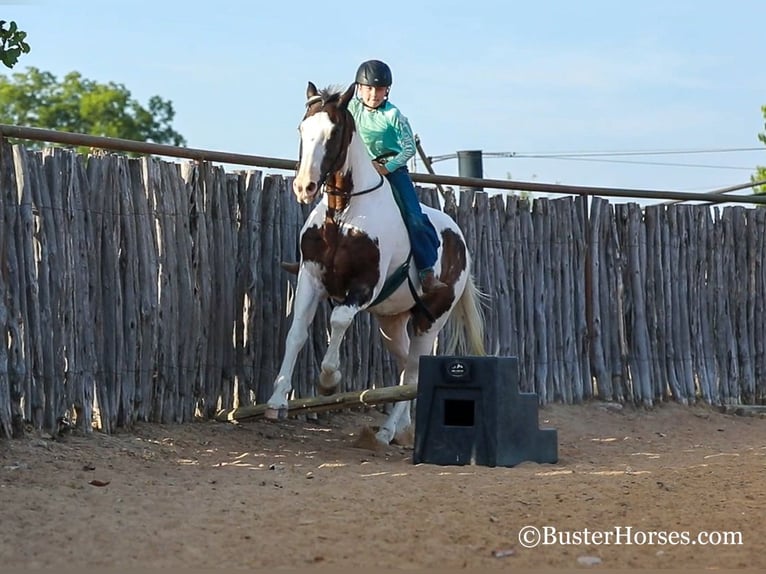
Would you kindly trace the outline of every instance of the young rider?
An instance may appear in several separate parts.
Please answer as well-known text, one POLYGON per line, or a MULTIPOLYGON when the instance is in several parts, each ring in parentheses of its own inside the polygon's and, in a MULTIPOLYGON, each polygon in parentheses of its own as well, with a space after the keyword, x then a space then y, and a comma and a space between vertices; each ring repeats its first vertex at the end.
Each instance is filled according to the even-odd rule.
POLYGON ((423 213, 406 165, 416 152, 415 140, 407 118, 388 99, 392 82, 392 74, 388 65, 378 60, 368 60, 359 66, 356 76, 357 91, 358 97, 352 99, 348 107, 355 120, 357 131, 366 145, 377 171, 388 179, 391 185, 396 188, 404 206, 405 223, 409 234, 415 266, 418 270, 420 282, 424 292, 429 293, 444 287, 444 283, 435 276, 433 266, 436 261, 439 238, 431 222, 423 213))

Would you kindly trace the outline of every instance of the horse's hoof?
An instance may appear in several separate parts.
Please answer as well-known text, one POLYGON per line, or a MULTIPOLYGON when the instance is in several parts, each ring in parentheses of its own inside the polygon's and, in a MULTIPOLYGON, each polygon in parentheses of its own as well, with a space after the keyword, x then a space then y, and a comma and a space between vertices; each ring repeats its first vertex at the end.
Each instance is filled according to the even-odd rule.
POLYGON ((287 414, 288 410, 286 407, 276 408, 268 407, 264 412, 264 418, 270 420, 283 420, 287 418, 287 414))
POLYGON ((337 392, 338 386, 337 384, 330 386, 325 386, 320 383, 318 386, 318 391, 320 395, 325 396, 332 396, 337 392))
POLYGON ((392 444, 393 444, 407 448, 413 448, 414 444, 414 429, 411 425, 403 430, 396 433, 392 439, 392 444))
POLYGON ((320 373, 318 388, 319 393, 323 396, 330 396, 336 393, 338 390, 341 379, 341 373, 337 370, 327 370, 320 373))
POLYGON ((390 444, 394 434, 392 430, 382 427, 375 435, 378 442, 385 445, 389 445, 390 444))

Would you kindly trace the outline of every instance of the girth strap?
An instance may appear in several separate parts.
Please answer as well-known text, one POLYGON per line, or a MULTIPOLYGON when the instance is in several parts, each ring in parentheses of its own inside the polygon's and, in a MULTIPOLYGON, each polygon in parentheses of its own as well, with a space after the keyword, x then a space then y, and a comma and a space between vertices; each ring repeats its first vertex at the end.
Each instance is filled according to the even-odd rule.
POLYGON ((411 283, 409 280, 409 270, 412 257, 410 254, 402 265, 401 264, 386 281, 376 299, 369 306, 374 306, 388 298, 404 281, 406 279, 411 283))
POLYGON ((412 257, 410 252, 410 254, 403 264, 387 279, 382 288, 380 293, 370 305, 372 308, 386 299, 406 280, 412 296, 415 302, 414 307, 418 308, 432 323, 436 321, 418 294, 412 281, 409 276, 409 270, 412 257))

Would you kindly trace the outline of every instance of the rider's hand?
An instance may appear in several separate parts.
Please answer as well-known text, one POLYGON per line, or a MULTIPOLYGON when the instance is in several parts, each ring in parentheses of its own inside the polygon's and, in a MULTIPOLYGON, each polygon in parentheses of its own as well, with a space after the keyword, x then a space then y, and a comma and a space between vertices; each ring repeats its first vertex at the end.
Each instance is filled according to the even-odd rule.
POLYGON ((387 175, 389 172, 385 166, 379 162, 373 161, 373 164, 378 173, 382 175, 387 175))

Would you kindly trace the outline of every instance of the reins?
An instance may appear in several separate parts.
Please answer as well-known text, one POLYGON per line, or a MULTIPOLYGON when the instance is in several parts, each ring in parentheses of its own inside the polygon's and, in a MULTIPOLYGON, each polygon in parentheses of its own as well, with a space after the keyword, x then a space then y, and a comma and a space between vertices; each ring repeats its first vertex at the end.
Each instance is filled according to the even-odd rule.
POLYGON ((384 177, 380 174, 378 174, 380 179, 377 184, 369 188, 356 192, 352 192, 350 193, 341 191, 336 188, 323 183, 323 187, 324 193, 334 196, 338 196, 348 198, 354 197, 365 194, 369 193, 378 189, 383 185, 384 181, 384 177))

